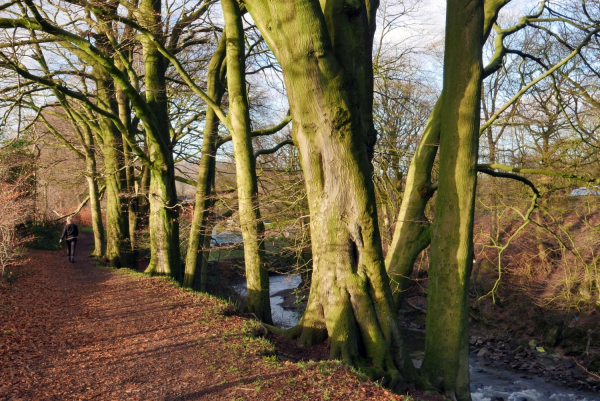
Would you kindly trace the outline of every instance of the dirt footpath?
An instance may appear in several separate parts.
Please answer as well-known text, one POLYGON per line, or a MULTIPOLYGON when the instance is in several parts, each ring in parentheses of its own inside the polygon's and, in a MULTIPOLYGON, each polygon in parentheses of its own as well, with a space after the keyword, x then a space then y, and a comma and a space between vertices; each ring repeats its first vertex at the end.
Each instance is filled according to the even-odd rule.
POLYGON ((226 304, 214 298, 182 290, 165 279, 98 268, 88 256, 92 233, 85 232, 80 238, 76 263, 68 263, 65 251, 30 251, 30 260, 19 270, 16 280, 0 282, 0 400, 187 400, 205 399, 216 400, 293 400, 297 399, 350 400, 385 400, 402 398, 357 377, 337 361, 293 363, 279 360, 271 343, 257 335, 261 332, 255 323, 239 316, 225 316, 226 304))

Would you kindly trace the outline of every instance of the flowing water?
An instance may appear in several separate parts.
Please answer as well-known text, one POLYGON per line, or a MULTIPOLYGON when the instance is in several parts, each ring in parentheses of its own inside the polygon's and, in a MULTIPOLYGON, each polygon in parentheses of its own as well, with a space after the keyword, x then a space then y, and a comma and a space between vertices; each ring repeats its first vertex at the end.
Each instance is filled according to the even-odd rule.
MULTIPOLYGON (((300 285, 301 281, 300 275, 275 275, 269 277, 269 287, 271 296, 270 300, 272 317, 274 325, 285 328, 290 328, 297 324, 301 316, 301 311, 284 309, 282 305, 284 300, 282 296, 276 295, 282 291, 295 289, 300 285)), ((245 282, 234 285, 235 291, 239 293, 242 297, 246 297, 246 283, 245 282)))
MULTIPOLYGON (((546 381, 541 377, 527 375, 514 371, 495 367, 491 368, 483 364, 480 358, 472 357, 470 361, 470 367, 471 393, 473 401, 489 401, 501 399, 505 401, 600 401, 600 396, 596 393, 575 390, 555 385, 546 381)), ((415 366, 420 367, 422 359, 412 359, 415 366)), ((418 351, 416 357, 422 357, 423 351, 418 351)), ((414 334, 420 338, 421 333, 414 334)))
POLYGON ((470 363, 471 390, 473 401, 489 401, 496 397, 502 398, 506 401, 596 401, 600 400, 600 396, 596 393, 591 393, 560 387, 547 382, 543 379, 535 376, 523 375, 513 371, 495 368, 491 369, 480 365, 476 359, 471 358, 470 363))
MULTIPOLYGON (((495 399, 502 399, 506 401, 600 401, 600 394, 575 390, 555 385, 546 381, 542 378, 523 374, 523 372, 487 367, 481 358, 471 357, 470 362, 471 389, 473 401, 491 401, 495 399)), ((300 285, 301 279, 299 275, 279 275, 270 277, 270 288, 272 313, 274 324, 280 327, 292 327, 300 320, 301 312, 294 310, 287 310, 282 307, 283 298, 277 295, 280 291, 296 289, 300 285)), ((420 366, 424 345, 424 334, 416 331, 410 331, 408 341, 409 347, 414 350, 413 359, 416 366, 420 366)), ((246 293, 245 282, 234 286, 235 290, 244 297, 246 293)))

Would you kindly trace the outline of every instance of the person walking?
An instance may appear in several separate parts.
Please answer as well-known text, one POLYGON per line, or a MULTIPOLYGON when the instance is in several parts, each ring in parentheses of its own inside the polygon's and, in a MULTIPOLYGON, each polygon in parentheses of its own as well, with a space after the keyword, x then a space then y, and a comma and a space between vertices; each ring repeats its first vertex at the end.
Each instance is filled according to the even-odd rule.
POLYGON ((77 241, 78 233, 78 229, 77 224, 73 223, 73 219, 71 216, 67 218, 67 223, 63 230, 62 235, 58 243, 62 243, 63 239, 66 240, 68 256, 68 260, 74 264, 74 258, 77 241))

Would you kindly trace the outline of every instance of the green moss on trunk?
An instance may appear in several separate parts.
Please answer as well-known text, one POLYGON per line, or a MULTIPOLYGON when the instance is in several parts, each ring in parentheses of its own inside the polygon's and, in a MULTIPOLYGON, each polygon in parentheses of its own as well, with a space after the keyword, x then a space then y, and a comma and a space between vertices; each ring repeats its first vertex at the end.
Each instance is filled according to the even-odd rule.
POLYGON ((106 249, 105 242, 105 233, 101 213, 100 196, 97 178, 98 178, 94 148, 94 143, 91 130, 87 127, 83 127, 83 134, 85 146, 86 180, 88 184, 88 190, 90 197, 90 207, 93 233, 94 237, 94 249, 92 253, 94 257, 100 258, 104 257, 106 249))
POLYGON ((263 262, 264 258, 264 226, 260 218, 260 212, 258 202, 258 192, 255 161, 252 147, 249 111, 245 81, 245 65, 244 40, 240 8, 235 0, 221 0, 227 33, 226 42, 227 77, 232 141, 236 165, 236 179, 238 190, 239 215, 244 245, 244 258, 247 286, 247 295, 243 308, 245 312, 254 314, 256 318, 266 323, 272 323, 269 293, 269 278, 263 262))
POLYGON ((426 206, 433 193, 431 178, 432 169, 438 148, 440 132, 441 116, 441 97, 437 102, 430 116, 419 144, 412 159, 406 179, 404 194, 397 219, 393 238, 386 257, 386 269, 392 283, 395 303, 397 308, 401 305, 417 256, 430 244, 430 223, 425 215, 426 206))
POLYGON ((371 50, 376 2, 363 3, 357 2, 354 8, 331 2, 323 3, 324 10, 318 2, 307 0, 294 2, 247 1, 246 6, 282 66, 293 120, 293 140, 299 151, 306 184, 310 214, 313 273, 307 309, 298 326, 289 333, 304 345, 312 345, 328 337, 332 356, 339 356, 349 363, 360 365, 370 364, 369 373, 374 377, 383 378, 386 384, 398 390, 402 389, 405 382, 418 382, 418 377, 404 346, 396 318, 388 277, 385 270, 377 219, 374 187, 371 177, 370 159, 375 136, 372 119, 372 81, 371 50))
MULTIPOLYGON (((201 260, 198 264, 198 256, 200 247, 210 246, 210 237, 207 226, 209 210, 211 203, 210 196, 213 186, 215 171, 216 144, 218 137, 218 129, 219 121, 213 108, 208 108, 206 114, 201 158, 199 166, 195 200, 195 206, 190 231, 185 264, 185 271, 182 285, 187 288, 192 288, 197 281, 195 277, 199 273, 206 276, 206 264, 201 260)), ((220 72, 225 56, 225 35, 223 35, 215 52, 211 58, 209 65, 207 84, 207 93, 216 103, 220 105, 223 89, 220 78, 220 72)), ((198 289, 203 292, 206 288, 206 279, 200 281, 198 289)))
POLYGON ((468 349, 468 289, 473 257, 473 222, 478 150, 482 64, 481 58, 484 20, 483 2, 464 0, 449 0, 447 10, 445 58, 444 65, 444 85, 442 98, 440 148, 440 171, 431 246, 431 259, 428 284, 428 300, 426 346, 423 369, 430 381, 448 395, 459 400, 470 400, 468 349))
MULTIPOLYGON (((102 148, 104 160, 106 187, 106 251, 105 256, 111 267, 119 268, 126 264, 128 248, 123 245, 127 243, 126 206, 123 205, 122 194, 124 180, 123 173, 122 140, 120 132, 108 118, 100 117, 103 144, 102 148)), ((114 93, 114 88, 108 75, 104 74, 101 70, 97 70, 97 77, 98 95, 105 104, 111 105, 113 110, 117 109, 114 93)))
MULTIPOLYGON (((146 36, 141 36, 145 78, 145 94, 148 107, 152 115, 146 116, 145 120, 152 123, 145 125, 147 143, 150 162, 149 171, 150 175, 149 202, 150 213, 149 220, 149 225, 151 249, 151 260, 146 272, 161 275, 170 275, 180 280, 180 257, 178 212, 173 155, 170 142, 169 120, 167 98, 166 77, 165 79, 167 62, 158 50, 155 44, 146 36)), ((162 29, 161 11, 162 4, 160 0, 141 0, 139 6, 139 18, 142 25, 162 41, 164 35, 162 29)))

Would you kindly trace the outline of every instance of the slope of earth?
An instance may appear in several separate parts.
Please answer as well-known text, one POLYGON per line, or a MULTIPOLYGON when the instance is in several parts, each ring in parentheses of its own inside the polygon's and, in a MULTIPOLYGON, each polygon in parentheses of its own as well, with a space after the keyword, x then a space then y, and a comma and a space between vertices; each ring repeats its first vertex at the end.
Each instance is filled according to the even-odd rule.
POLYGON ((278 360, 273 344, 261 336, 261 327, 253 321, 227 313, 230 307, 218 299, 180 289, 164 278, 151 278, 125 270, 111 271, 96 267, 93 261, 86 257, 91 243, 91 234, 86 232, 80 238, 78 259, 73 264, 68 262, 63 251, 31 250, 29 262, 22 267, 16 280, 0 283, 0 400, 89 400, 201 400, 294 400, 298 399, 349 400, 400 400, 404 398, 359 377, 337 361, 292 363, 278 360))

